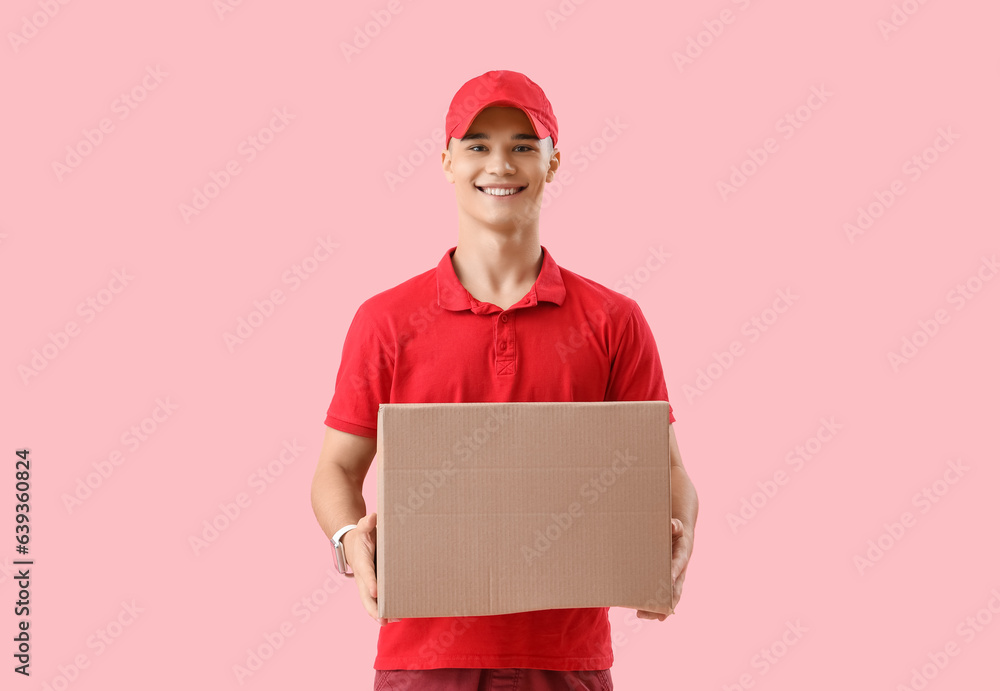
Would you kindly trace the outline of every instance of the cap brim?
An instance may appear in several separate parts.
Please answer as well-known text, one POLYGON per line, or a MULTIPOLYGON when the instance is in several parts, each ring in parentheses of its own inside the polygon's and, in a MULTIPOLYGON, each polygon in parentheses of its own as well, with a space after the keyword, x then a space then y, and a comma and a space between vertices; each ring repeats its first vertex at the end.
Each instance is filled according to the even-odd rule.
POLYGON ((460 123, 459 131, 464 134, 468 133, 472 123, 487 107, 504 106, 514 107, 525 113, 528 118, 534 133, 540 140, 551 136, 551 133, 538 123, 534 115, 522 105, 505 99, 501 99, 485 104, 468 118, 467 121, 460 123))

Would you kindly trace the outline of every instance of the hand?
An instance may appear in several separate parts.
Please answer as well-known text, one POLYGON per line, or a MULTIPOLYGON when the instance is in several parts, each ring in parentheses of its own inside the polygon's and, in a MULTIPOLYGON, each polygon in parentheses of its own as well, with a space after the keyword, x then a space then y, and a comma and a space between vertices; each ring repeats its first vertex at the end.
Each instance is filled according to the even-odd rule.
MULTIPOLYGON (((673 583, 673 598, 671 609, 675 607, 680 598, 687 569, 693 547, 693 535, 686 531, 683 522, 679 519, 671 518, 672 540, 671 578, 673 583)), ((643 619, 655 619, 663 622, 669 614, 637 610, 637 617, 643 619)))
POLYGON ((356 527, 345 533, 343 539, 346 558, 358 586, 360 598, 368 614, 382 625, 397 621, 398 619, 379 618, 378 614, 377 593, 377 580, 374 562, 374 556, 377 542, 376 538, 377 514, 373 512, 359 520, 356 527))

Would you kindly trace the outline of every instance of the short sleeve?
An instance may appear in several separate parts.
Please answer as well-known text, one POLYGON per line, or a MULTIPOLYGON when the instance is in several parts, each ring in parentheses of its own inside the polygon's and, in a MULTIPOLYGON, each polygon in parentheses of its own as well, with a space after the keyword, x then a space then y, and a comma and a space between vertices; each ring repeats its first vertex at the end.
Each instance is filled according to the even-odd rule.
MULTIPOLYGON (((611 371, 605 401, 624 401, 669 400, 660 358, 651 329, 638 305, 634 304, 633 308, 626 322, 617 348, 612 357, 611 371)), ((671 403, 670 423, 676 421, 671 403)))
POLYGON ((352 434, 374 438, 377 432, 377 417, 379 404, 389 402, 395 355, 385 347, 379 335, 377 323, 372 319, 369 308, 366 304, 362 304, 357 311, 345 337, 334 393, 324 422, 327 426, 352 434))

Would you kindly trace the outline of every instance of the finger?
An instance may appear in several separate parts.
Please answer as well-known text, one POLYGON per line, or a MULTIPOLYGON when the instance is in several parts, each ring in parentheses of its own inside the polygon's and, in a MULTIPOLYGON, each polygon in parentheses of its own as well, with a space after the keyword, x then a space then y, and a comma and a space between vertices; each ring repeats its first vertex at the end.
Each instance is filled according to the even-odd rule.
POLYGON ((372 512, 369 516, 371 525, 370 532, 370 542, 372 554, 369 558, 371 567, 370 572, 371 573, 370 580, 371 593, 373 598, 377 598, 378 594, 377 581, 377 575, 374 563, 374 550, 377 549, 377 516, 376 512, 372 512))
POLYGON ((376 517, 373 511, 362 518, 357 525, 361 533, 369 533, 375 527, 376 517))
POLYGON ((374 567, 374 562, 367 550, 363 552, 363 556, 359 564, 359 571, 356 571, 360 576, 369 595, 372 599, 377 599, 378 595, 377 582, 377 578, 374 567))
POLYGON ((671 566, 671 578, 675 588, 676 588, 678 582, 683 581, 686 570, 686 563, 682 563, 682 560, 675 560, 671 566))
POLYGON ((369 616, 381 625, 385 625, 391 623, 398 622, 399 619, 392 619, 381 617, 379 616, 377 600, 368 596, 368 595, 363 589, 359 587, 359 594, 363 604, 369 616))
MULTIPOLYGON (((377 598, 377 579, 374 567, 374 561, 369 549, 363 549, 361 557, 354 555, 358 563, 351 566, 356 578, 362 582, 372 598, 377 598)), ((367 536, 374 530, 377 515, 373 512, 362 518, 357 524, 358 536, 361 545, 367 547, 375 541, 367 536)))
POLYGON ((359 583, 359 588, 363 587, 371 598, 377 598, 377 582, 373 557, 367 540, 363 539, 363 535, 357 535, 358 540, 352 543, 351 560, 351 566, 355 580, 359 583))
POLYGON ((671 565, 671 577, 675 580, 683 575, 689 564, 692 552, 690 541, 686 540, 675 540, 672 550, 671 565))
POLYGON ((683 573, 677 580, 674 587, 674 597, 675 601, 680 598, 683 589, 685 578, 683 573))
POLYGON ((682 553, 675 553, 672 558, 671 563, 671 577, 672 581, 675 581, 683 575, 686 570, 688 562, 687 554, 682 553))
POLYGON ((689 565, 690 559, 690 550, 676 550, 672 557, 671 564, 671 576, 674 581, 683 578, 689 565))
POLYGON ((363 587, 359 587, 359 595, 363 605, 365 608, 369 616, 376 620, 379 620, 377 601, 367 593, 367 589, 363 587))

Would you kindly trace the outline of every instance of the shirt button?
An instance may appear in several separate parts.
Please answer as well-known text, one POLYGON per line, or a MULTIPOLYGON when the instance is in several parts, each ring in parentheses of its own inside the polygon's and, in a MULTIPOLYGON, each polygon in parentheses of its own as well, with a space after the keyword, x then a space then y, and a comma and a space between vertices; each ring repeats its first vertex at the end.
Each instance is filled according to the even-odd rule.
POLYGON ((505 343, 501 343, 499 347, 501 351, 502 350, 505 350, 506 346, 506 344, 505 343))
POLYGON ((508 322, 508 318, 506 314, 502 314, 501 316, 501 320, 504 322, 508 322))

